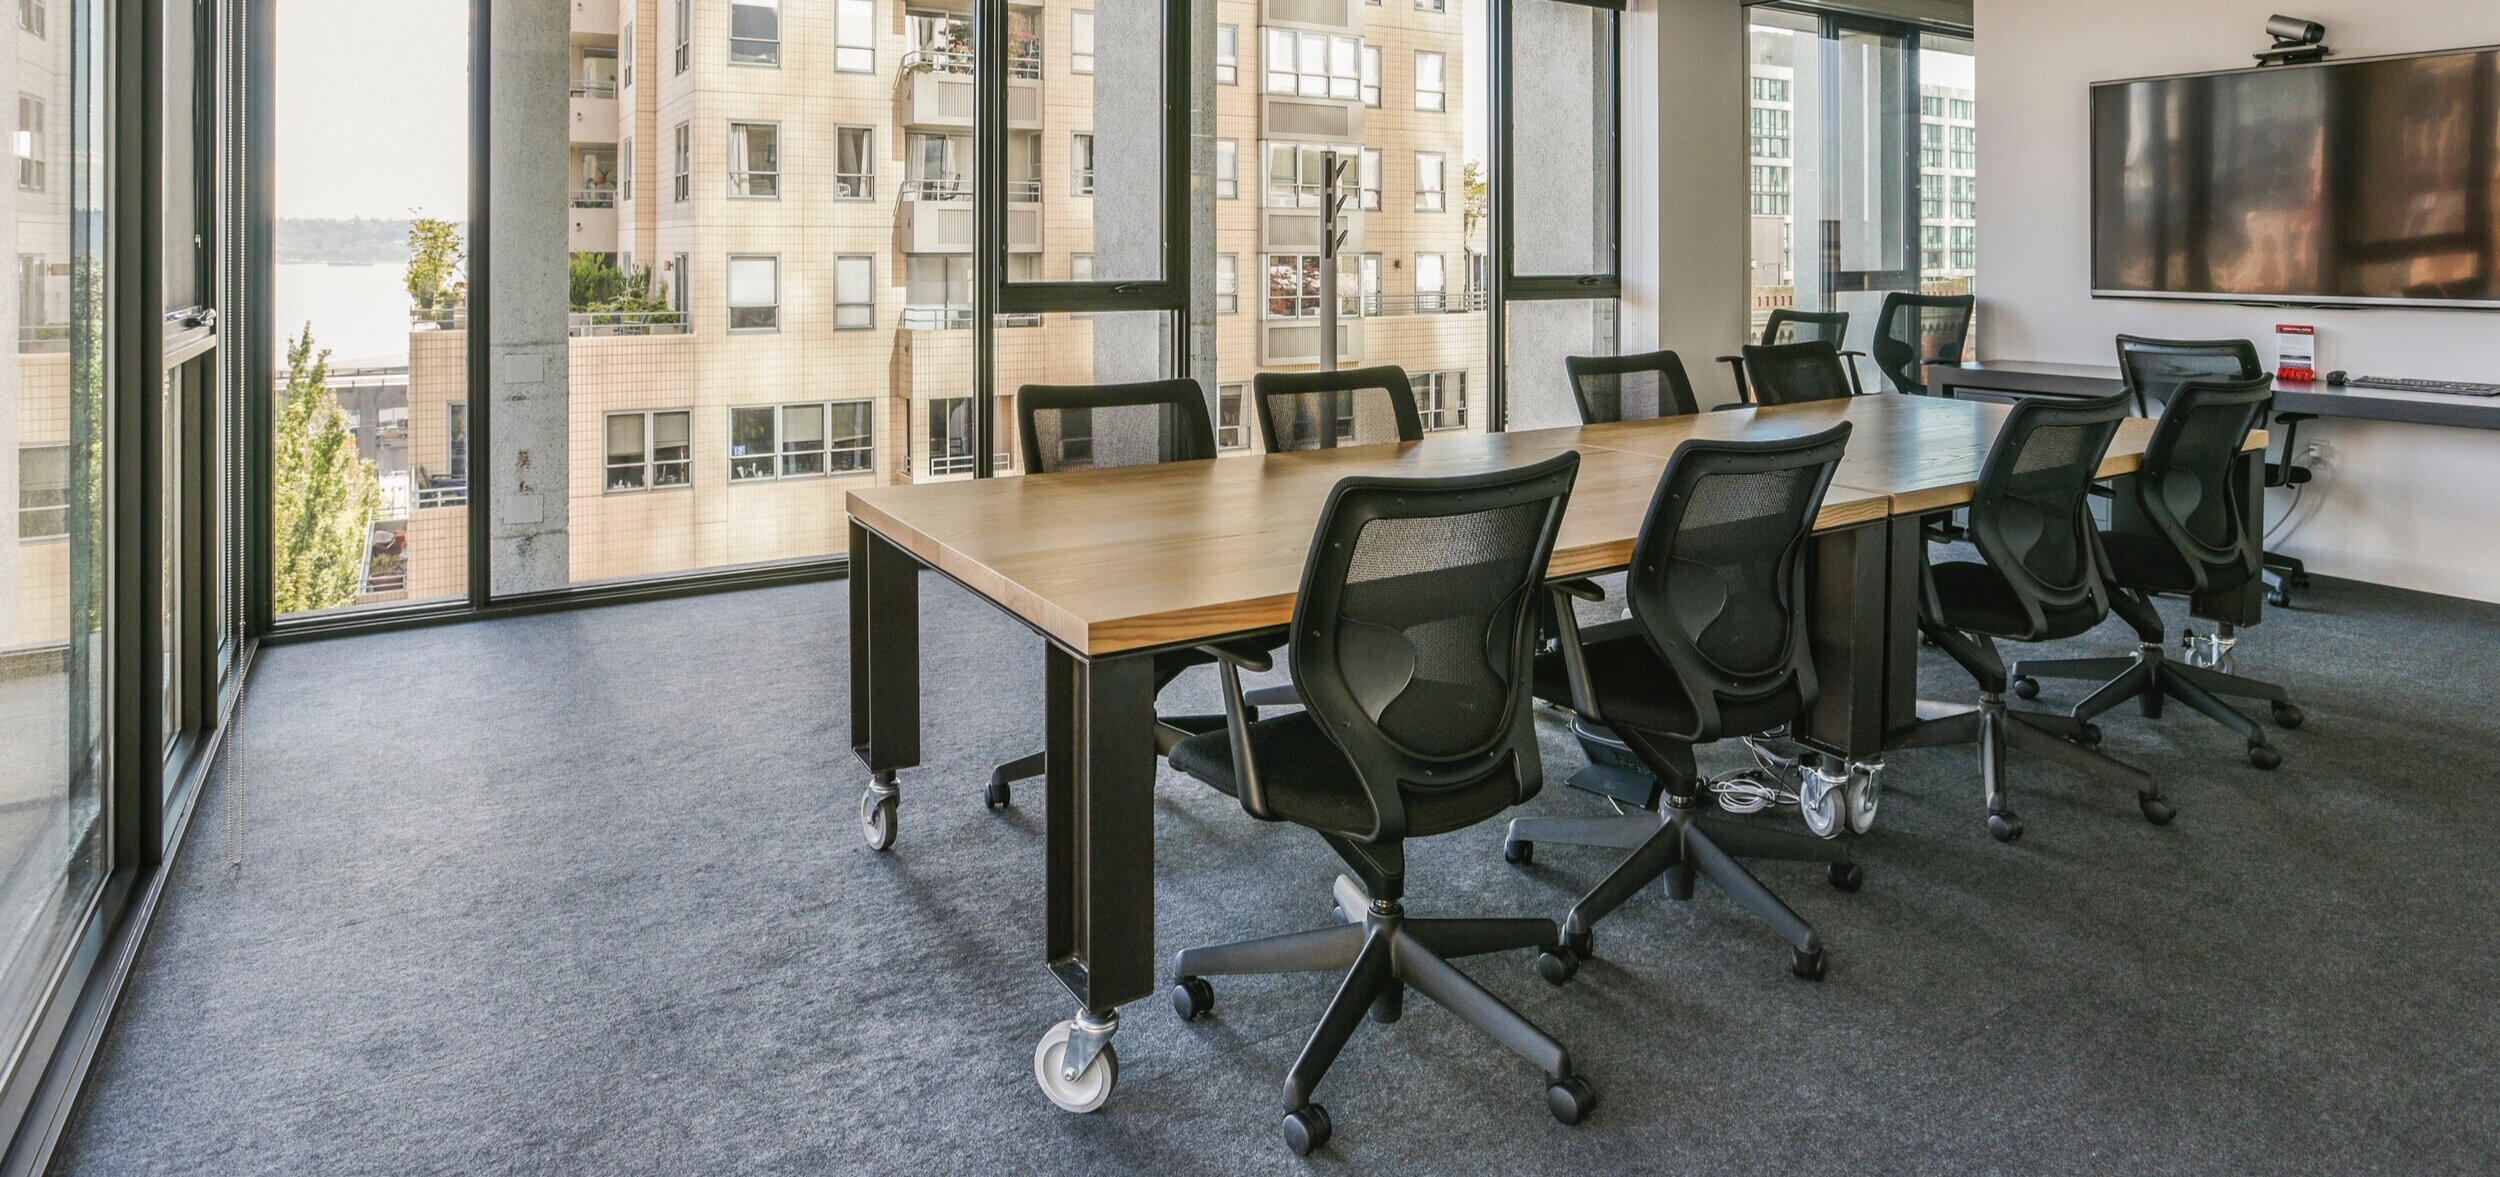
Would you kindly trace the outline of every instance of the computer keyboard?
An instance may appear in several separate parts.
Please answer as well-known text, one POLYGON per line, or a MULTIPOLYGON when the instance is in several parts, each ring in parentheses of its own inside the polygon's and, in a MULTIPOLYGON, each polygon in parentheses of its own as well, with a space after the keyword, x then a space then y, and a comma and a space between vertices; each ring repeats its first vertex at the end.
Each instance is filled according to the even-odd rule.
POLYGON ((2367 376, 2353 376, 2339 370, 2326 374, 2329 385, 2360 387, 2399 391, 2482 397, 2500 396, 2500 384, 2367 376))

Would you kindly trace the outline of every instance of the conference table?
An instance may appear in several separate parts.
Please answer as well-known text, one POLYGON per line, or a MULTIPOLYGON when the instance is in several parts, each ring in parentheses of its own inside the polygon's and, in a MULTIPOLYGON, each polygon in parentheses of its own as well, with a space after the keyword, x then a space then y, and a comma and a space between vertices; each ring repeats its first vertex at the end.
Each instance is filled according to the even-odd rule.
MULTIPOLYGON (((852 743, 872 776, 860 808, 865 837, 882 850, 898 837, 899 774, 920 759, 919 573, 932 570, 1005 611, 1045 638, 1045 959, 1079 1005, 1073 1022, 1088 1057, 1117 1031, 1117 1007, 1160 991, 1154 927, 1155 653, 1274 630, 1289 623, 1309 543, 1330 490, 1346 476, 1440 476, 1512 468, 1576 450, 1582 461, 1548 569, 1555 580, 1624 570, 1659 478, 1677 446, 1690 438, 1787 438, 1851 422, 1853 434, 1814 527, 1809 572, 1810 637, 1823 694, 1797 736, 1820 753, 1852 761, 1875 756, 1917 722, 1917 610, 1925 517, 1969 503, 1984 458, 2011 407, 1943 398, 1878 394, 1788 406, 1752 407, 1643 421, 1488 434, 1438 434, 1420 440, 1121 468, 865 489, 848 494, 852 743)), ((2106 479, 2138 469, 2155 422, 2123 421, 2098 472, 2106 479)), ((2262 455, 2262 431, 2247 448, 2262 455)))

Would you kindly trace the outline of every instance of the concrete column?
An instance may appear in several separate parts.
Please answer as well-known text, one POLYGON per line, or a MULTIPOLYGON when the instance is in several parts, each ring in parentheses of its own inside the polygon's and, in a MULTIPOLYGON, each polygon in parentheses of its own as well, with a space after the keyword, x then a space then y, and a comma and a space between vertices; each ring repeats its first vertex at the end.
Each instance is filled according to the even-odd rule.
POLYGON ((489 177, 491 208, 482 235, 488 253, 489 453, 474 461, 490 488, 489 540, 492 590, 499 595, 559 589, 569 585, 569 408, 566 323, 569 309, 565 162, 569 151, 568 64, 572 5, 564 0, 517 0, 490 6, 494 83, 491 94, 489 177))
MULTIPOLYGON (((1159 278, 1166 236, 1190 227, 1165 225, 1162 205, 1167 177, 1178 169, 1195 169, 1201 146, 1193 139, 1190 158, 1167 160, 1163 157, 1165 27, 1160 0, 1102 0, 1095 8, 1094 122, 1096 177, 1094 204, 1094 275, 1104 281, 1159 278)), ((1155 379, 1175 369, 1170 325, 1162 314, 1100 314, 1094 321, 1096 381, 1101 382, 1155 379)), ((1212 38, 1207 40, 1211 70, 1212 38)))
POLYGON ((1623 27, 1623 166, 1624 282, 1622 345, 1626 351, 1663 347, 1679 351, 1704 405, 1735 401, 1735 390, 1711 357, 1734 353, 1745 340, 1750 292, 1748 267, 1749 189, 1744 11, 1738 0, 1637 0, 1623 27))

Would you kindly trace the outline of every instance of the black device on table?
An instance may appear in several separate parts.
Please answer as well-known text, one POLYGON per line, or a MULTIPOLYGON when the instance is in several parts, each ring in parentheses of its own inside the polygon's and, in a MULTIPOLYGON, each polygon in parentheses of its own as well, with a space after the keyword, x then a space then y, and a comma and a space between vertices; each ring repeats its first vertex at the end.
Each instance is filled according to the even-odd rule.
POLYGON ((2329 385, 2482 397, 2500 396, 2500 384, 2351 375, 2341 369, 2328 372, 2325 379, 2329 385))

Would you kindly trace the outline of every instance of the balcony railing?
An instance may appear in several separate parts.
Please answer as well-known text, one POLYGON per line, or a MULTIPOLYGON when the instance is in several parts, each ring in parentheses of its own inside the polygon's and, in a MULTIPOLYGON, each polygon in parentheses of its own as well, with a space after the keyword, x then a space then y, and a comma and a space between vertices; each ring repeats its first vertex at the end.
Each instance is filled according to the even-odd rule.
POLYGON ((1363 296, 1362 304, 1364 317, 1389 317, 1426 314, 1463 313, 1484 311, 1488 304, 1488 292, 1480 287, 1453 293, 1433 293, 1429 292, 1392 296, 1375 294, 1363 296))
MULTIPOLYGON (((975 56, 968 50, 922 49, 906 54, 900 64, 905 75, 917 73, 943 73, 971 78, 975 72, 975 56)), ((1010 76, 1015 79, 1038 80, 1041 76, 1041 58, 1038 51, 1017 53, 1009 58, 1010 76)))
POLYGON ((464 506, 468 500, 465 475, 433 475, 420 465, 412 471, 412 505, 417 510, 464 506))
POLYGON ((973 321, 972 307, 956 305, 906 305, 902 317, 902 327, 907 330, 969 329, 973 321))
POLYGON ((579 209, 605 209, 615 207, 617 192, 613 187, 574 189, 570 195, 570 206, 579 209))
POLYGON ((578 79, 571 84, 570 97, 578 98, 612 99, 616 97, 616 85, 614 81, 578 79))
POLYGON ((67 351, 69 347, 69 323, 25 323, 20 326, 19 353, 50 353, 67 351))
MULTIPOLYGON (((974 199, 975 189, 973 180, 962 178, 939 178, 935 179, 908 179, 901 187, 901 199, 908 201, 943 202, 968 202, 974 199)), ((1010 179, 1006 185, 1008 198, 1011 203, 1038 203, 1041 199, 1042 185, 1039 179, 1010 179)))
POLYGON ((567 335, 575 338, 631 336, 682 335, 690 330, 685 313, 680 311, 629 312, 625 311, 591 311, 568 314, 567 335))
POLYGON ((975 456, 966 454, 932 456, 930 462, 931 474, 935 476, 973 473, 976 469, 975 456))
POLYGON ((454 307, 412 308, 410 312, 411 325, 418 327, 428 327, 439 330, 457 330, 466 328, 467 307, 463 305, 454 307))

